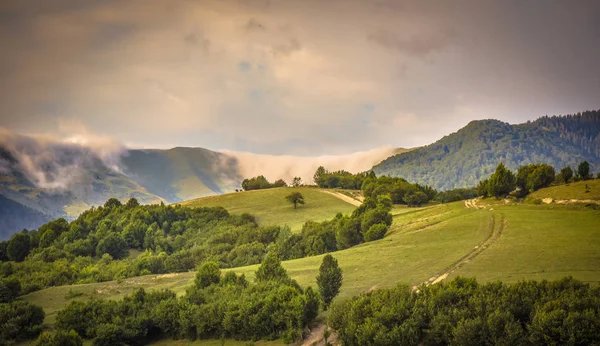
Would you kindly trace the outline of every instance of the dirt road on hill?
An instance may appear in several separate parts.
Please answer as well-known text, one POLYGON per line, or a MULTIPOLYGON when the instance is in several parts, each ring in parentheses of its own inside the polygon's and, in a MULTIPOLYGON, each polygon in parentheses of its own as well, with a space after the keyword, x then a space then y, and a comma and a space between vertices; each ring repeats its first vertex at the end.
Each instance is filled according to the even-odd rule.
POLYGON ((338 192, 331 191, 327 191, 321 190, 321 192, 329 194, 334 196, 346 202, 358 207, 359 206, 363 203, 362 202, 356 199, 350 197, 338 192))
MULTIPOLYGON (((471 251, 454 263, 449 266, 440 274, 432 277, 428 280, 422 283, 426 286, 439 283, 445 279, 451 274, 469 262, 489 248, 501 235, 505 226, 505 220, 503 216, 495 215, 490 219, 490 226, 491 230, 487 238, 483 240, 480 244, 474 247, 471 251)), ((413 286, 413 289, 417 289, 419 286, 413 286)), ((477 206, 473 207, 477 209, 477 206)))

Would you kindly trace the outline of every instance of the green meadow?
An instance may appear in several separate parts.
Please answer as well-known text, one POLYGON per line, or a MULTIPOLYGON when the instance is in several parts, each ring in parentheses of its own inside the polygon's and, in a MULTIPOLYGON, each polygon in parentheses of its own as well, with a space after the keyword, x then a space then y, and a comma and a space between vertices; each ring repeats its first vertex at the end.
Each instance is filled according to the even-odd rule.
MULTIPOLYGON (((424 283, 459 276, 475 277, 481 282, 500 280, 510 283, 530 279, 555 279, 569 275, 593 284, 600 284, 600 211, 590 206, 575 205, 508 203, 498 200, 476 200, 478 208, 468 208, 464 201, 446 204, 430 205, 419 208, 395 207, 393 211, 393 223, 385 238, 333 253, 343 270, 344 280, 339 299, 376 289, 394 286, 398 283, 406 283, 415 286, 424 283)), ((190 201, 185 205, 202 206, 223 205, 234 213, 251 212, 259 215, 259 222, 273 224, 286 220, 297 228, 305 219, 326 219, 336 212, 350 212, 354 207, 316 189, 305 188, 301 190, 307 200, 307 205, 301 206, 295 212, 289 205, 266 212, 271 200, 276 200, 272 205, 280 205, 285 192, 293 190, 289 188, 233 194, 190 201), (309 209, 311 203, 326 205, 327 213, 319 208, 309 209)), ((54 321, 56 312, 73 300, 96 299, 119 299, 139 287, 150 289, 170 289, 182 295, 193 280, 195 272, 151 275, 101 283, 55 287, 32 293, 22 298, 44 307, 47 315, 45 323, 50 326, 54 321)), ((304 286, 316 286, 315 280, 323 255, 282 262, 290 276, 304 286)), ((156 345, 205 345, 220 344, 219 340, 195 342, 162 340, 156 345)), ((243 274, 252 281, 258 265, 228 269, 243 274)), ((273 343, 256 343, 256 345, 273 345, 273 343)), ((238 345, 228 339, 226 344, 238 345)), ((571 189, 579 186, 571 183, 571 189)))
POLYGON ((339 212, 345 214, 354 210, 355 206, 327 193, 323 189, 304 187, 296 188, 284 187, 268 189, 245 191, 201 198, 179 203, 189 207, 214 207, 219 206, 223 207, 233 214, 249 213, 255 216, 260 225, 282 225, 287 224, 294 231, 300 230, 305 221, 321 221, 333 218, 339 212), (305 205, 300 205, 295 209, 284 200, 287 195, 295 191, 301 192, 305 200, 305 205))

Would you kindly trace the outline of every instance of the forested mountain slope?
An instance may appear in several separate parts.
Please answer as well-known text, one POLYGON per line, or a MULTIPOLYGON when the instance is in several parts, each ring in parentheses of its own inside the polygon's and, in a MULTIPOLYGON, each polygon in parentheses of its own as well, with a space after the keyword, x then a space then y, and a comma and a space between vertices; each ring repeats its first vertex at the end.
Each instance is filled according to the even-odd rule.
POLYGON ((514 170, 523 165, 533 163, 547 163, 559 169, 567 165, 576 167, 579 162, 588 160, 592 172, 597 172, 600 167, 600 111, 587 111, 575 115, 543 117, 531 122, 514 125, 495 120, 472 121, 464 128, 441 139, 433 144, 390 157, 373 168, 377 175, 401 176, 409 181, 430 185, 435 188, 444 190, 462 187, 475 186, 479 180, 488 176, 492 173, 499 162, 503 162, 508 168, 514 170))

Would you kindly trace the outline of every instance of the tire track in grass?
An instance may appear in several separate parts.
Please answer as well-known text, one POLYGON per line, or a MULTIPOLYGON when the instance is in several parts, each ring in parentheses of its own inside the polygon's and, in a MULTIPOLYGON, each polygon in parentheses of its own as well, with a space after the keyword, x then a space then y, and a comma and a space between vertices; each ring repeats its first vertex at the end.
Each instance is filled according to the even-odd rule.
MULTIPOLYGON (((505 218, 501 215, 495 215, 490 218, 489 223, 490 232, 486 238, 480 244, 476 246, 468 253, 457 261, 447 267, 438 274, 421 284, 426 286, 439 283, 445 279, 451 274, 472 260, 485 251, 492 245, 494 244, 501 235, 505 226, 505 218)), ((413 289, 417 290, 419 286, 413 286, 413 289)))

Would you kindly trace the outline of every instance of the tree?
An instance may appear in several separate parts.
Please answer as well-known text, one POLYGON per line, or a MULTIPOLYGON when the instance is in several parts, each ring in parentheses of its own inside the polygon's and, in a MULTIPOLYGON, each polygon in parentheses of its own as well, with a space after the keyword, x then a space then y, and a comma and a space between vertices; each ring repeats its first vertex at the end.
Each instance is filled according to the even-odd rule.
POLYGON ((5 282, 0 280, 0 303, 6 303, 11 301, 13 297, 13 295, 12 290, 4 283, 5 282))
POLYGON ((300 177, 297 176, 293 178, 292 185, 294 187, 298 187, 302 186, 302 181, 300 177))
POLYGON ((488 187, 489 179, 480 180, 476 188, 477 195, 480 196, 487 197, 488 195, 488 187))
POLYGON ((323 166, 319 166, 313 176, 313 179, 316 185, 320 187, 323 182, 323 179, 327 173, 327 172, 323 166))
POLYGON ((516 185, 520 190, 521 195, 526 195, 527 193, 535 191, 543 187, 549 186, 555 180, 555 171, 552 166, 545 164, 532 164, 528 165, 522 166, 517 170, 516 181, 516 185))
POLYGON ((29 235, 22 233, 15 233, 11 238, 8 244, 7 249, 7 255, 9 259, 13 261, 20 262, 26 258, 29 253, 31 248, 30 244, 31 240, 29 235))
POLYGON ((211 261, 207 262, 204 262, 200 267, 196 275, 195 282, 196 287, 203 289, 213 284, 217 284, 220 280, 221 272, 217 263, 211 261))
POLYGON ((122 204, 118 199, 114 198, 111 198, 105 202, 104 207, 109 209, 122 206, 122 204))
POLYGON ((416 207, 421 205, 427 202, 427 196, 424 192, 420 191, 415 191, 417 192, 410 191, 405 194, 403 198, 407 205, 410 206, 414 206, 416 207))
POLYGON ((276 253, 274 252, 269 252, 266 256, 261 265, 256 272, 256 281, 260 282, 276 280, 281 280, 289 277, 288 276, 286 271, 281 265, 281 263, 276 253))
POLYGON ((294 208, 295 209, 296 209, 298 204, 305 204, 304 198, 302 194, 299 192, 293 192, 288 195, 284 198, 290 203, 293 204, 294 208))
POLYGON ((323 302, 323 306, 324 310, 327 310, 334 298, 338 295, 343 281, 342 270, 339 266, 337 260, 328 253, 323 259, 322 263, 319 269, 319 274, 316 279, 321 297, 323 302))
POLYGON ((52 331, 43 332, 38 338, 33 345, 36 346, 79 346, 83 345, 83 341, 81 337, 73 330, 68 332, 60 330, 52 331))
POLYGON ((129 208, 134 208, 139 206, 140 205, 136 198, 130 198, 126 203, 126 207, 129 208))
POLYGON ((127 243, 120 234, 114 233, 110 233, 98 243, 97 249, 96 251, 97 255, 109 254, 114 259, 120 259, 124 258, 128 256, 128 247, 127 243))
POLYGON ((560 172, 562 176, 562 178, 565 184, 569 182, 572 179, 573 175, 573 171, 570 166, 565 166, 567 167, 562 168, 560 172))
POLYGON ((500 163, 497 167, 496 171, 491 176, 488 182, 488 195, 496 197, 506 196, 515 189, 516 185, 516 178, 514 174, 509 170, 505 167, 503 163, 500 163))
POLYGON ((366 241, 372 241, 380 239, 382 239, 387 231, 388 227, 387 225, 383 223, 378 223, 380 224, 376 224, 372 225, 364 235, 365 242, 366 241))
POLYGON ((590 170, 589 163, 586 161, 584 161, 580 163, 577 170, 577 175, 579 178, 580 179, 585 180, 589 180, 590 178, 590 170))
POLYGON ((272 185, 272 187, 286 187, 287 185, 287 184, 283 179, 279 179, 275 181, 272 185))

